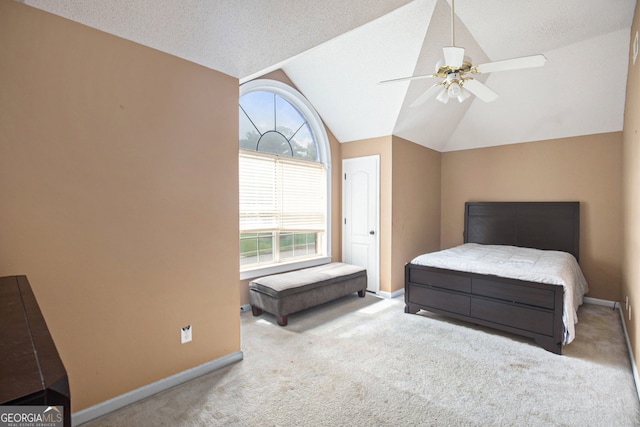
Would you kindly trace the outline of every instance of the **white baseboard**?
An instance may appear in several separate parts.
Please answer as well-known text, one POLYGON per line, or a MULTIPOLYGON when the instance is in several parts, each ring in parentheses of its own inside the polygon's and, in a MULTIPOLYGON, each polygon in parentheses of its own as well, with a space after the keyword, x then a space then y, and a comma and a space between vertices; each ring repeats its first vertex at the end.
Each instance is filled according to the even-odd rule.
POLYGON ((635 361, 634 356, 629 337, 627 331, 624 319, 624 314, 622 308, 619 303, 617 306, 622 326, 626 344, 630 360, 632 372, 636 388, 636 392, 638 395, 639 400, 640 398, 640 379, 635 361))
POLYGON ((628 353, 637 394, 640 401, 640 379, 635 361, 635 359, 624 319, 624 314, 621 305, 616 301, 611 301, 587 297, 583 298, 584 303, 606 306, 615 309, 617 308, 622 326, 628 353))
POLYGON ((155 382, 123 394, 72 414, 72 425, 77 426, 141 400, 180 384, 217 370, 242 360, 243 358, 243 352, 239 349, 238 351, 170 376, 155 382))
POLYGON ((615 308, 617 303, 617 302, 613 301, 600 299, 596 298, 587 297, 583 297, 583 302, 585 303, 597 305, 606 306, 611 308, 615 308))
POLYGON ((379 296, 387 299, 391 299, 404 294, 405 292, 404 288, 392 292, 388 292, 380 291, 376 294, 379 296))

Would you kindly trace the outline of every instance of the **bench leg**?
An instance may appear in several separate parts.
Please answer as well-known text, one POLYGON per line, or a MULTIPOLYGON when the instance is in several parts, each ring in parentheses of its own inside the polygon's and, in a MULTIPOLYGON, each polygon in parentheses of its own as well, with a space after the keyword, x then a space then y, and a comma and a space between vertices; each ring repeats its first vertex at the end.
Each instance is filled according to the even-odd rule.
POLYGON ((286 315, 282 316, 276 316, 277 323, 281 326, 286 326, 288 323, 288 316, 286 315))
POLYGON ((263 310, 253 305, 250 307, 252 308, 252 312, 253 316, 260 316, 262 314, 263 310))
POLYGON ((358 291, 358 296, 362 298, 364 298, 366 294, 366 289, 363 289, 358 291))

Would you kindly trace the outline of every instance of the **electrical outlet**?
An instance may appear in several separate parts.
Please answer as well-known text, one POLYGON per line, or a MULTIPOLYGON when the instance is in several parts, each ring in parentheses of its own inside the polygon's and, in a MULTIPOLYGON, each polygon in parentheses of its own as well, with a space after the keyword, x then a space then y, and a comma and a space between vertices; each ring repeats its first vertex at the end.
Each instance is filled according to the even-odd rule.
POLYGON ((184 327, 181 327, 181 344, 187 343, 192 341, 192 325, 188 325, 184 327))

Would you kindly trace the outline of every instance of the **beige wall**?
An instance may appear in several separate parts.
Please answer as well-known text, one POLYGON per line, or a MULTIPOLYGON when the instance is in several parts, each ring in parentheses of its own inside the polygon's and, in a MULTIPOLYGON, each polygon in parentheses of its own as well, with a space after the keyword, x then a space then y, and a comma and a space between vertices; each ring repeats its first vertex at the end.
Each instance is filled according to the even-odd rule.
POLYGON ((622 165, 622 132, 612 133, 462 151, 439 153, 395 136, 356 141, 342 144, 342 157, 347 158, 377 154, 381 156, 381 220, 380 291, 393 292, 403 288, 404 264, 419 254, 453 246, 463 242, 464 205, 465 201, 581 201, 581 265, 590 285, 589 297, 619 301, 621 293, 622 215, 621 169, 622 165))
POLYGON ((441 154, 437 152, 398 137, 394 136, 392 151, 393 155, 392 162, 393 167, 392 182, 392 214, 391 291, 404 289, 404 265, 419 254, 440 250, 441 172, 441 154))
MULTIPOLYGON (((341 193, 342 189, 341 184, 341 145, 329 129, 325 125, 325 128, 329 142, 331 155, 331 247, 332 261, 341 261, 342 257, 341 252, 341 193)), ((261 79, 269 79, 279 81, 295 88, 296 87, 286 74, 281 70, 277 70, 261 77, 261 79)), ((248 289, 248 285, 251 279, 240 280, 239 290, 240 294, 240 301, 242 305, 249 304, 248 289)))
POLYGON ((579 201, 581 205, 581 226, 580 263, 590 287, 589 297, 611 300, 620 300, 622 240, 621 215, 622 197, 621 191, 622 133, 612 133, 470 150, 442 153, 442 248, 450 247, 463 242, 464 203, 468 201, 579 201))
MULTIPOLYGON (((623 243, 622 290, 621 297, 625 321, 636 363, 639 364, 640 348, 640 325, 638 313, 640 306, 640 163, 640 60, 634 66, 630 60, 628 73, 625 112, 623 136, 623 196, 624 200, 623 219, 624 238, 623 243), (628 311, 624 302, 627 295, 629 298, 632 317, 629 321, 628 311)), ((640 28, 640 2, 636 5, 631 34, 632 38, 640 28)), ((630 39, 629 53, 632 49, 630 39)))
POLYGON ((27 275, 69 374, 74 412, 160 379, 240 350, 238 281, 237 114, 238 80, 230 77, 9 0, 0 1, 0 275, 27 275), (180 345, 180 326, 193 325, 193 343, 180 345))

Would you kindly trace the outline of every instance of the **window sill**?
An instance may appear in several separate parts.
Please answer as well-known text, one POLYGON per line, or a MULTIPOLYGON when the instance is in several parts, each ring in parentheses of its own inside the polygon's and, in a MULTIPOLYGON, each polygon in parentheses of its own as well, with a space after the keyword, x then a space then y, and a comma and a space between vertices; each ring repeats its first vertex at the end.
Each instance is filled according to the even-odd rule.
POLYGON ((331 257, 329 256, 315 258, 292 262, 266 266, 243 271, 240 272, 240 280, 244 280, 251 279, 268 275, 280 273, 299 269, 309 267, 317 266, 331 262, 331 257))

